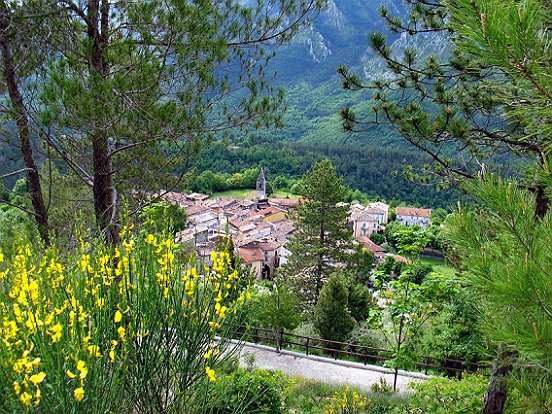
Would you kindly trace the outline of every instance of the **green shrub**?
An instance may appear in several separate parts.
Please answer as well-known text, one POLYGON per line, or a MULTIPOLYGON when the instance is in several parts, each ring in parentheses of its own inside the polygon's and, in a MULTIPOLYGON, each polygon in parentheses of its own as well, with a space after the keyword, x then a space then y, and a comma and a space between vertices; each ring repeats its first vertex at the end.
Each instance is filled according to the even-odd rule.
POLYGON ((463 377, 461 380, 453 380, 445 378, 437 377, 432 378, 424 382, 412 384, 411 386, 415 391, 412 395, 406 408, 399 409, 395 410, 395 413, 423 414, 427 413, 436 414, 479 414, 482 408, 483 398, 487 387, 488 379, 482 376, 472 375, 463 377))
POLYGON ((284 401, 286 393, 291 384, 291 380, 279 372, 272 372, 256 369, 252 371, 248 371, 243 369, 238 369, 234 373, 223 376, 216 382, 211 396, 212 406, 210 411, 214 414, 232 414, 239 413, 258 414, 262 413, 271 414, 282 414, 286 412, 284 401))

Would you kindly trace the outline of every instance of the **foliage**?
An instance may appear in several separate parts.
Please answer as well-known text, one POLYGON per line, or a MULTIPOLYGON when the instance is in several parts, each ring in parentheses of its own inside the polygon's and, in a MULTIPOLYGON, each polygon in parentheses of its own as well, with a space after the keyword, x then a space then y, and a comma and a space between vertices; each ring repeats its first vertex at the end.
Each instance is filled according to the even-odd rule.
POLYGON ((43 183, 43 188, 44 198, 48 206, 48 215, 49 225, 58 243, 64 243, 69 240, 72 240, 79 228, 91 228, 94 224, 94 210, 93 205, 90 201, 92 196, 92 189, 86 184, 82 182, 78 176, 70 171, 63 173, 57 168, 53 162, 47 162, 43 166, 40 172, 41 179, 43 183))
POLYGON ((186 210, 177 204, 167 203, 163 201, 157 201, 144 207, 139 214, 140 219, 143 223, 146 231, 150 233, 162 233, 167 234, 170 232, 175 234, 185 228, 187 220, 187 215, 186 210))
POLYGON ((38 234, 29 215, 25 210, 29 209, 28 202, 25 196, 27 189, 27 184, 25 179, 19 179, 16 183, 12 190, 7 196, 7 201, 12 205, 6 204, 0 204, 0 248, 4 251, 6 255, 12 255, 16 250, 16 246, 18 242, 35 242, 38 234))
POLYGON ((347 251, 352 245, 352 233, 347 226, 348 214, 348 207, 339 203, 343 201, 348 191, 342 184, 342 179, 337 177, 335 167, 326 159, 313 165, 312 169, 303 177, 302 194, 304 200, 297 208, 295 219, 297 230, 290 239, 286 247, 292 253, 288 262, 284 268, 284 272, 299 292, 312 303, 317 299, 325 280, 337 265, 346 261, 347 251))
POLYGON ((420 340, 419 354, 427 355, 442 359, 451 359, 474 362, 483 361, 488 352, 485 348, 485 339, 480 323, 481 317, 475 306, 477 301, 466 289, 459 289, 452 293, 449 303, 444 303, 440 312, 429 320, 420 340))
POLYGON ((355 281, 345 280, 348 291, 348 310, 357 323, 364 321, 369 317, 370 310, 373 306, 372 296, 371 292, 366 285, 354 282, 355 281))
POLYGON ((347 272, 353 274, 356 282, 363 284, 368 280, 373 269, 376 263, 376 257, 374 253, 361 245, 356 245, 347 260, 347 272))
POLYGON ((298 311, 299 300, 292 290, 285 284, 280 281, 276 281, 269 290, 254 295, 252 301, 252 310, 253 324, 279 331, 284 329, 289 330, 295 329, 301 321, 301 317, 298 311))
MULTIPOLYGON (((360 191, 353 191, 344 201, 350 201, 358 197, 363 203, 377 199, 398 200, 414 205, 429 207, 445 207, 456 202, 460 195, 456 190, 438 191, 431 187, 422 187, 408 181, 403 175, 393 173, 401 169, 405 162, 421 166, 427 162, 424 158, 399 147, 382 147, 380 142, 356 144, 349 143, 335 144, 333 140, 326 144, 317 143, 301 143, 284 141, 280 138, 266 142, 244 140, 231 146, 219 141, 215 142, 210 146, 202 148, 199 154, 189 164, 201 173, 191 181, 189 188, 196 191, 209 193, 214 190, 215 182, 223 188, 246 188, 245 182, 233 178, 244 174, 255 166, 263 166, 271 183, 277 188, 300 194, 300 178, 313 164, 325 158, 329 158, 335 166, 338 175, 343 176, 345 185, 360 191), (211 172, 212 181, 198 186, 200 176, 207 176, 207 171, 211 172)), ((279 136, 290 131, 290 127, 277 132, 279 136)), ((247 188, 254 188, 254 182, 247 188)))
POLYGON ((379 329, 374 329, 373 325, 366 321, 359 321, 354 327, 350 334, 348 341, 349 342, 363 346, 375 348, 382 348, 388 346, 382 333, 379 329))
MULTIPOLYGON (((375 329, 379 329, 382 333, 393 354, 393 359, 386 363, 393 368, 408 368, 410 363, 416 356, 416 343, 419 339, 428 320, 433 316, 439 313, 443 305, 459 287, 459 282, 434 273, 426 277, 422 284, 416 284, 412 279, 411 266, 408 266, 397 279, 383 284, 380 288, 378 295, 385 303, 382 308, 372 310, 369 321, 375 329)), ((396 375, 392 388, 396 389, 396 375)))
POLYGON ((511 90, 505 89, 499 90, 494 97, 504 105, 505 114, 509 119, 522 118, 526 128, 526 134, 532 138, 539 137, 546 151, 550 151, 549 138, 552 131, 549 121, 552 117, 549 101, 552 96, 552 83, 548 75, 551 69, 550 58, 552 54, 550 35, 546 29, 551 12, 549 3, 538 0, 531 0, 518 4, 503 0, 482 1, 450 0, 445 3, 450 13, 450 28, 459 34, 456 40, 457 46, 478 61, 490 66, 503 79, 507 79, 512 86, 511 90))
POLYGON ((412 261, 418 258, 421 253, 422 253, 423 249, 431 243, 433 239, 432 234, 426 230, 418 226, 409 226, 405 228, 397 230, 394 237, 395 237, 397 249, 398 253, 408 258, 412 261))
POLYGON ((370 235, 370 240, 374 242, 375 244, 380 245, 384 244, 386 241, 386 237, 381 233, 375 232, 370 235))
POLYGON ((483 398, 487 385, 487 379, 482 376, 469 375, 459 380, 453 380, 444 378, 434 377, 422 382, 411 384, 414 391, 405 408, 399 413, 418 414, 428 413, 437 414, 446 414, 450 413, 467 414, 480 414, 483 403, 483 398))
POLYGON ((314 326, 321 338, 333 341, 344 341, 355 325, 355 321, 351 315, 347 307, 349 297, 347 289, 338 275, 334 274, 329 279, 322 289, 315 307, 313 319, 314 326))
MULTIPOLYGON (((454 184, 477 176, 482 164, 496 161, 501 154, 520 155, 534 165, 546 166, 545 155, 549 139, 541 120, 547 125, 549 119, 550 81, 547 76, 550 71, 550 45, 547 24, 550 8, 539 0, 526 1, 519 5, 508 0, 478 1, 461 0, 441 1, 414 0, 408 2, 408 15, 397 16, 386 6, 381 7, 380 14, 393 33, 402 35, 408 46, 394 51, 383 33, 372 33, 369 38, 370 46, 388 69, 375 78, 366 81, 345 67, 339 68, 345 90, 373 89, 373 102, 357 111, 348 107, 341 112, 347 130, 367 130, 372 124, 391 123, 409 144, 431 157, 431 162, 421 168, 407 167, 404 173, 425 183, 454 184), (445 45, 439 53, 425 54, 420 46, 428 42, 438 42, 445 45)), ((503 174, 510 174, 509 170, 496 165, 503 174)), ((526 185, 531 188, 534 184, 528 181, 526 185)))
MULTIPOLYGON (((551 212, 541 219, 535 215, 535 196, 517 186, 515 182, 507 182, 492 175, 485 175, 475 183, 467 186, 482 205, 479 211, 460 210, 447 220, 447 233, 454 242, 461 259, 465 280, 481 299, 478 307, 483 312, 486 332, 489 338, 496 343, 508 345, 518 352, 521 358, 520 366, 531 365, 534 372, 533 379, 549 378, 552 361, 549 345, 552 341, 552 319, 550 315, 550 259, 552 243, 551 212)), ((534 390, 550 396, 550 390, 535 385, 534 390)), ((532 400, 538 403, 539 397, 532 400)))
POLYGON ((215 383, 210 396, 207 412, 214 414, 255 413, 256 414, 283 414, 287 412, 284 402, 286 395, 291 384, 291 380, 279 372, 271 372, 256 369, 250 372, 243 369, 238 369, 233 373, 223 376, 215 383))
POLYGON ((211 383, 217 381, 217 371, 224 352, 234 352, 227 342, 214 339, 218 335, 225 335, 228 323, 239 323, 248 293, 242 291, 235 300, 227 298, 237 287, 237 271, 230 267, 228 253, 212 253, 213 264, 211 268, 181 262, 176 256, 177 247, 171 237, 164 239, 151 234, 139 238, 125 229, 122 235, 123 245, 114 251, 95 242, 87 243, 82 240, 79 247, 65 255, 54 249, 42 252, 27 244, 18 245, 14 255, 0 257, 0 317, 2 324, 0 347, 0 387, 3 397, 0 402, 1 412, 68 412, 91 413, 106 412, 123 413, 131 411, 179 413, 185 408, 200 413, 211 383))

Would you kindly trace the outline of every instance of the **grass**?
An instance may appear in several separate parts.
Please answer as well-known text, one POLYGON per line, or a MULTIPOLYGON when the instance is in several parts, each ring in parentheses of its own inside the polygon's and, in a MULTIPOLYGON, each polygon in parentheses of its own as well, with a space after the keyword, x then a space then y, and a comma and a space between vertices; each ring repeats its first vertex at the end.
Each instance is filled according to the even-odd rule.
MULTIPOLYGON (((230 190, 222 192, 217 192, 212 194, 210 198, 222 197, 235 198, 252 199, 256 199, 256 191, 251 189, 240 189, 236 190, 230 190)), ((279 190, 270 195, 270 198, 289 198, 296 199, 300 196, 281 190, 279 190)))
POLYGON ((432 266, 435 271, 439 273, 441 273, 446 276, 455 276, 456 272, 456 270, 452 267, 446 264, 444 260, 437 259, 433 258, 421 258, 420 260, 422 264, 426 264, 432 266))

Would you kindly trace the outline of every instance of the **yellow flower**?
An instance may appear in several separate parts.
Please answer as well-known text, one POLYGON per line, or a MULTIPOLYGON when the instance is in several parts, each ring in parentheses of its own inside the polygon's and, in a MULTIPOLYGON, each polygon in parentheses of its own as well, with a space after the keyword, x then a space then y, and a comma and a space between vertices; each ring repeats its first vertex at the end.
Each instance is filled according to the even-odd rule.
POLYGON ((88 373, 88 369, 85 362, 81 360, 80 359, 77 363, 77 369, 79 372, 79 378, 82 379, 86 378, 86 377, 88 373))
POLYGON ((100 347, 97 345, 89 345, 87 348, 90 355, 94 355, 95 357, 99 358, 102 356, 100 351, 100 347))
POLYGON ((216 380, 215 371, 208 366, 205 369, 205 370, 210 382, 215 382, 216 380))
POLYGON ((76 401, 81 401, 84 397, 84 393, 85 395, 84 389, 81 387, 80 387, 74 390, 74 397, 76 401))
POLYGON ((20 399, 23 404, 27 406, 28 406, 31 404, 32 400, 32 396, 28 392, 24 392, 20 395, 20 399))
POLYGON ((125 342, 125 339, 126 331, 124 327, 119 327, 117 330, 118 333, 122 342, 125 342))
POLYGON ((61 339, 62 335, 62 325, 58 324, 51 326, 46 332, 51 338, 52 339, 52 343, 56 343, 57 342, 61 339))
POLYGON ((40 373, 32 375, 29 379, 30 382, 35 386, 40 383, 45 379, 46 375, 44 372, 40 372, 40 373))
POLYGON ((72 379, 76 378, 76 374, 75 374, 69 370, 67 370, 66 373, 67 376, 72 379))
POLYGON ((114 322, 117 323, 121 322, 123 314, 122 316, 122 313, 118 310, 117 310, 114 317, 114 322))

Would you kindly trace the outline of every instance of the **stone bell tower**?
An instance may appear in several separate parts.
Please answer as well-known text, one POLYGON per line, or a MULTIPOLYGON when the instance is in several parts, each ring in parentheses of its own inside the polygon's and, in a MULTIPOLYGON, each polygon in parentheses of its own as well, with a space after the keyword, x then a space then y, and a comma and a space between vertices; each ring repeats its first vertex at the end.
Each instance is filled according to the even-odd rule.
POLYGON ((266 179, 263 166, 261 167, 259 175, 257 179, 256 186, 256 198, 258 202, 261 201, 265 201, 267 200, 266 189, 266 179))
POLYGON ((266 189, 267 185, 264 169, 261 167, 259 175, 256 184, 256 209, 261 210, 269 207, 268 197, 266 189))

